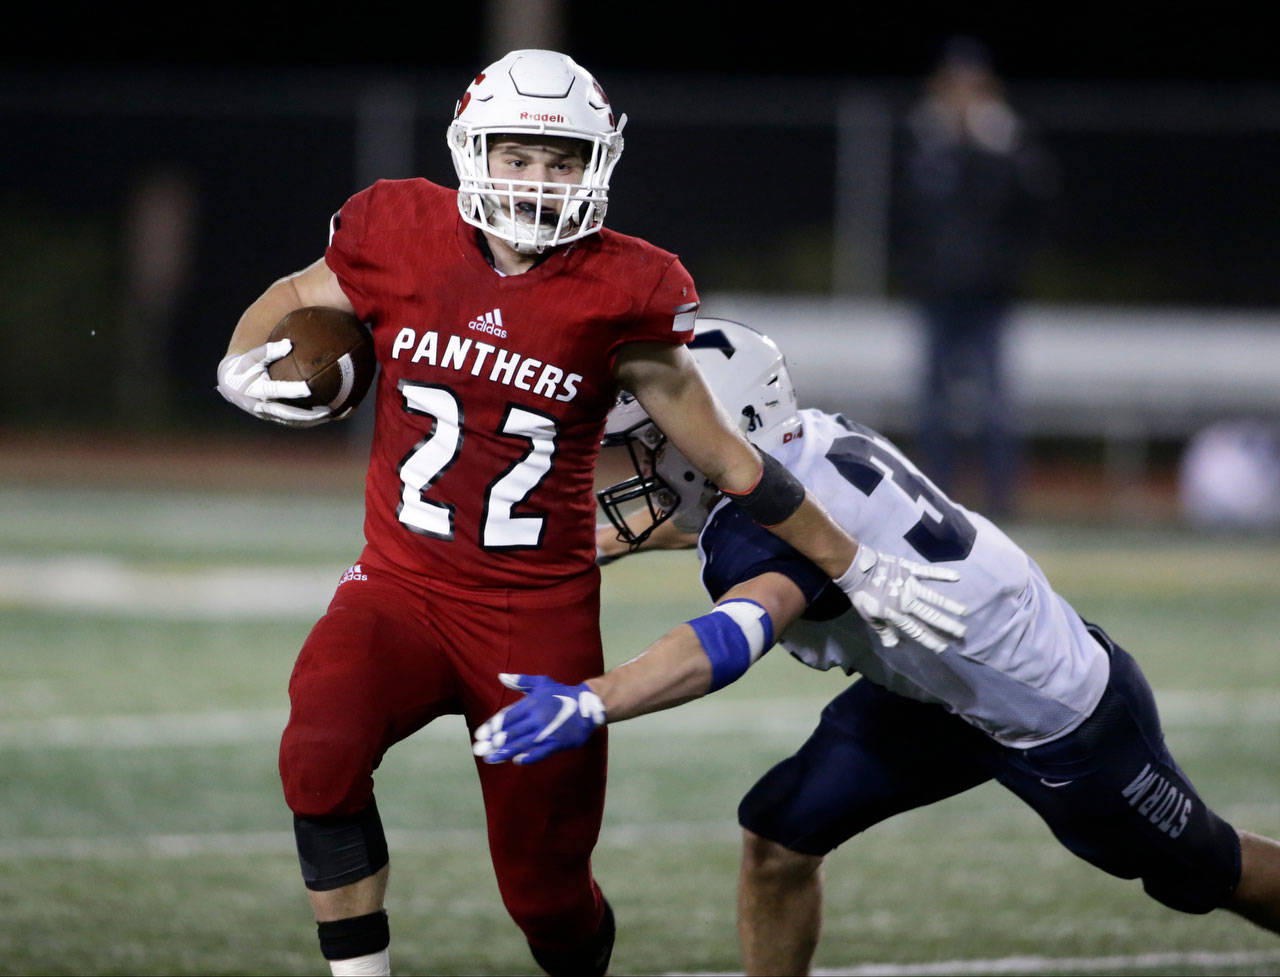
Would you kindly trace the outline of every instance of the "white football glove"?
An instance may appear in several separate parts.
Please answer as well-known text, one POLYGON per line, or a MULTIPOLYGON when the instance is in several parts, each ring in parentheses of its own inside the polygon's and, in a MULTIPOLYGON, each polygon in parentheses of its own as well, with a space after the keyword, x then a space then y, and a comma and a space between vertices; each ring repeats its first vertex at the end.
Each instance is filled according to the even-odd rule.
POLYGON ((312 427, 334 419, 331 409, 327 406, 303 407, 279 402, 310 396, 311 390, 305 381, 277 381, 269 378, 268 369, 271 364, 287 355, 293 346, 291 340, 283 339, 259 346, 240 354, 227 355, 219 364, 217 390, 226 400, 256 417, 287 426, 303 428, 312 427))
POLYGON ((956 571, 918 563, 875 551, 865 544, 861 544, 849 569, 835 581, 849 598, 853 606, 871 626, 886 647, 897 646, 900 634, 916 641, 935 653, 945 651, 949 643, 944 634, 956 639, 964 638, 966 627, 957 618, 967 612, 967 607, 924 584, 920 580, 955 581, 960 577, 956 571))

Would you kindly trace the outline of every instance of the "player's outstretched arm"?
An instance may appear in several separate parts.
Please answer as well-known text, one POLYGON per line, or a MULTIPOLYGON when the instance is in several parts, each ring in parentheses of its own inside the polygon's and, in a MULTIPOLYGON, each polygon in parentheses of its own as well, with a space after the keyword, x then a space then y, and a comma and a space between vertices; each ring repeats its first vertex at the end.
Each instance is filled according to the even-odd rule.
POLYGON ((473 751, 487 763, 532 763, 565 749, 581 746, 604 722, 616 722, 675 706, 715 691, 740 677, 773 643, 775 637, 801 615, 806 605, 802 592, 787 576, 768 572, 734 587, 719 601, 712 612, 675 627, 638 656, 600 676, 570 687, 543 676, 504 675, 499 678, 509 687, 526 693, 525 697, 494 715, 476 730, 473 751))
POLYGON ((634 547, 618 538, 618 529, 610 523, 598 525, 596 532, 596 542, 597 564, 602 566, 622 557, 637 552, 662 550, 687 549, 697 545, 698 534, 680 531, 670 520, 661 524, 649 534, 639 546, 634 547))
POLYGON ((231 337, 227 352, 217 367, 217 389, 224 399, 259 418, 288 426, 311 427, 332 419, 329 407, 304 408, 286 403, 290 399, 309 396, 310 390, 305 381, 272 381, 268 374, 270 365, 290 352, 289 340, 267 343, 272 329, 287 313, 309 306, 327 306, 350 312, 355 311, 332 271, 321 259, 306 268, 276 281, 243 312, 231 337))
POLYGON ((956 571, 898 560, 858 544, 835 521, 816 498, 776 460, 756 450, 731 421, 703 379, 688 349, 652 343, 633 343, 620 350, 615 373, 620 384, 635 396, 657 425, 696 468, 747 511, 753 519, 792 546, 834 580, 889 647, 898 643, 900 635, 917 641, 936 652, 946 650, 951 640, 964 638, 963 606, 920 580, 944 582, 958 580, 956 571))

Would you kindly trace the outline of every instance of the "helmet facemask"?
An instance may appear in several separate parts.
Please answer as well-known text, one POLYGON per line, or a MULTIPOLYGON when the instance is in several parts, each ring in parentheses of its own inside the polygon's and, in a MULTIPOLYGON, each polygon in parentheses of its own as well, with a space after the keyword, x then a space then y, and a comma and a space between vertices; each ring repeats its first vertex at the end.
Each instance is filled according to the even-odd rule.
POLYGON ((656 472, 658 450, 666 444, 666 438, 651 421, 645 419, 632 428, 614 435, 607 435, 601 444, 605 447, 625 446, 629 454, 635 474, 596 493, 601 508, 618 533, 618 539, 634 548, 643 543, 654 530, 673 515, 679 500, 677 495, 656 472), (632 528, 638 518, 641 522, 647 513, 648 523, 639 531, 632 528))
MULTIPOLYGON (((704 477, 666 437, 631 394, 623 393, 608 416, 602 446, 627 445, 636 474, 597 493, 598 500, 622 540, 634 548, 644 542, 656 527, 669 520, 682 533, 700 532, 720 496, 718 488, 704 477), (647 514, 653 523, 636 530, 647 514)), ((760 450, 772 453, 804 434, 793 383, 780 350, 768 337, 740 323, 714 318, 698 318, 689 348, 711 391, 736 420, 744 436, 760 450)))
POLYGON ((478 75, 459 102, 446 137, 459 180, 458 206, 464 221, 506 242, 519 253, 539 253, 599 231, 607 211, 609 181, 623 149, 624 114, 616 123, 606 95, 591 75, 566 56, 549 50, 513 51, 478 75), (493 179, 489 164, 489 150, 503 137, 544 137, 583 143, 583 175, 578 183, 493 179))
POLYGON ((648 416, 630 394, 623 393, 616 407, 601 445, 605 448, 626 447, 635 474, 596 493, 601 508, 618 533, 618 539, 634 549, 642 544, 657 527, 670 520, 677 529, 686 533, 699 531, 709 514, 710 505, 719 495, 718 490, 701 475, 648 416))
POLYGON ((569 137, 583 145, 584 170, 580 183, 495 179, 489 171, 489 147, 510 136, 543 134, 538 132, 468 130, 451 127, 450 143, 459 177, 459 207, 467 222, 499 237, 520 253, 541 253, 544 249, 573 241, 598 230, 603 224, 608 202, 608 181, 619 156, 604 140, 569 137))

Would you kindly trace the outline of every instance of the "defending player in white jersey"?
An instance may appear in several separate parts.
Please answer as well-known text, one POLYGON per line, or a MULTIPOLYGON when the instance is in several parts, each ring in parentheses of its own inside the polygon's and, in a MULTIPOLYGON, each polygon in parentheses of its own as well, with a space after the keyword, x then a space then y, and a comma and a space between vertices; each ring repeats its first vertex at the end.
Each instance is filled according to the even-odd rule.
POLYGON ((745 842, 737 913, 746 973, 807 973, 821 923, 820 865, 827 852, 877 822, 995 779, 1035 809, 1069 850, 1115 876, 1141 879, 1148 894, 1172 908, 1197 914, 1224 907, 1280 933, 1280 843, 1232 827, 1207 807, 1165 747, 1151 690, 1134 659, 1054 592, 1038 566, 993 523, 949 500, 886 438, 841 416, 798 408, 782 354, 769 339, 738 323, 702 318, 690 345, 709 384, 731 412, 739 412, 746 436, 790 470, 860 544, 866 559, 909 564, 911 587, 929 587, 932 608, 967 607, 963 637, 943 648, 927 631, 913 637, 875 626, 876 608, 854 607, 813 564, 746 517, 695 473, 634 400, 624 398, 612 412, 605 442, 628 446, 637 475, 598 493, 615 526, 599 534, 605 558, 645 546, 684 546, 696 531, 704 584, 715 603, 714 611, 674 628, 637 658, 573 687, 542 676, 502 675, 503 683, 528 694, 478 729, 474 751, 488 762, 530 763, 587 741, 599 726, 678 704, 715 691, 740 677, 776 640, 805 665, 862 675, 828 705, 806 744, 763 776, 738 807, 745 842), (960 570, 958 581, 924 585, 932 568, 960 570))

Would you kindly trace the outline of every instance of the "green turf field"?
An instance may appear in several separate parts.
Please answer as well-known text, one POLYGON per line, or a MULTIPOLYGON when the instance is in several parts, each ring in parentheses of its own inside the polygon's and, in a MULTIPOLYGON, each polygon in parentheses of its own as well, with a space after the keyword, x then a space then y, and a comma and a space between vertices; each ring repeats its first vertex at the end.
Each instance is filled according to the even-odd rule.
MULTIPOLYGON (((359 499, 0 489, 0 972, 28 974, 326 974, 300 883, 274 763, 293 655, 361 541, 359 499)), ((1278 973, 1280 941, 1227 914, 1184 917, 1148 900, 1137 885, 1102 875, 1058 848, 1035 815, 993 786, 881 825, 828 859, 825 930, 815 965, 826 973, 1278 973)), ((1152 531, 1016 525, 1010 528, 1072 601, 1140 659, 1157 691, 1174 753, 1219 813, 1241 826, 1280 837, 1280 540, 1223 540, 1152 531)), ((738 964, 734 926, 738 798, 759 774, 798 745, 843 677, 809 672, 776 650, 738 684, 710 699, 612 728, 610 798, 595 867, 619 917, 614 973, 731 972, 738 964)), ((390 752, 378 776, 379 801, 393 853, 389 906, 397 973, 538 973, 499 902, 485 847, 475 775, 460 719, 437 724, 390 752)), ((704 606, 690 554, 654 554, 621 562, 605 570, 605 634, 614 664, 704 606)))

